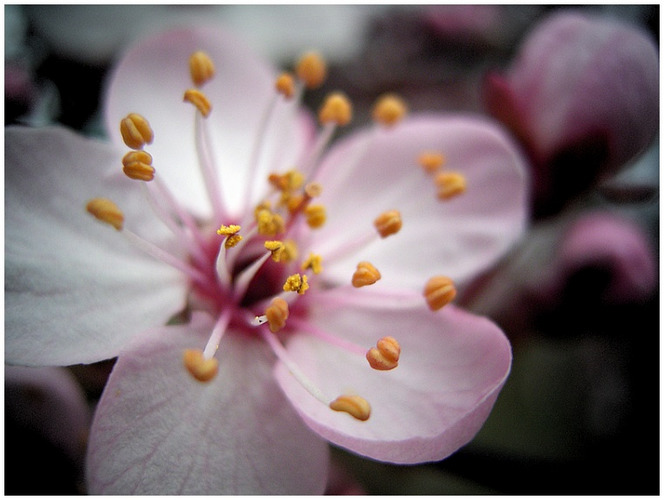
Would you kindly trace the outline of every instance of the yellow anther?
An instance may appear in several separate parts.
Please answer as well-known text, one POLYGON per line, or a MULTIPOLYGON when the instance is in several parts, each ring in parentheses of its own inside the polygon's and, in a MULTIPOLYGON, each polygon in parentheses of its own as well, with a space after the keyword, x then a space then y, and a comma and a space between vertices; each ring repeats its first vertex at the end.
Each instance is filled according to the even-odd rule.
POLYGON ((396 210, 391 210, 383 213, 374 220, 374 225, 382 238, 386 238, 386 237, 396 233, 402 228, 402 221, 400 212, 396 210))
POLYGON ((278 297, 273 299, 270 305, 266 308, 265 314, 271 332, 275 333, 284 328, 287 319, 289 315, 289 307, 287 302, 283 299, 278 297))
POLYGON ((183 101, 192 103, 204 117, 207 117, 211 111, 211 104, 209 100, 204 93, 197 89, 189 89, 185 91, 183 101))
POLYGON ((466 188, 466 179, 462 174, 455 172, 441 172, 436 175, 435 179, 435 183, 437 187, 437 195, 439 199, 444 200, 452 198, 465 192, 466 188))
POLYGON ((424 290, 424 296, 429 307, 433 312, 440 309, 451 302, 456 297, 456 290, 453 281, 449 278, 445 276, 433 276, 426 284, 424 290))
POLYGON ((319 274, 322 270, 322 258, 319 254, 310 253, 307 259, 303 262, 301 266, 302 270, 311 269, 314 274, 319 274))
POLYGON ((327 96, 320 109, 318 115, 320 122, 324 124, 333 122, 340 126, 348 125, 352 118, 352 105, 348 98, 343 94, 338 91, 327 96))
POLYGON ((296 292, 301 295, 305 293, 308 288, 309 288, 307 275, 301 275, 298 273, 288 277, 283 287, 283 291, 291 291, 296 292))
POLYGON ((237 234, 241 228, 239 225, 231 225, 227 226, 223 225, 217 230, 217 234, 222 235, 226 237, 224 245, 226 249, 233 247, 239 243, 243 238, 241 235, 237 234))
POLYGON ((268 209, 260 209, 256 215, 256 219, 258 227, 258 233, 265 236, 273 236, 283 232, 285 228, 285 225, 282 217, 278 214, 272 212, 268 209))
POLYGON ((238 234, 239 230, 240 232, 241 226, 237 225, 228 225, 230 226, 221 225, 219 229, 215 232, 220 235, 224 235, 226 236, 238 234))
POLYGON ((381 274, 370 262, 363 261, 357 264, 357 268, 352 277, 352 285, 357 288, 374 284, 381 278, 381 274))
POLYGON ((355 395, 342 395, 337 398, 328 405, 332 410, 337 411, 345 412, 357 419, 361 421, 365 421, 369 419, 371 412, 371 408, 368 402, 362 397, 355 395))
POLYGON ((418 157, 418 162, 425 171, 426 172, 431 174, 436 172, 438 170, 443 166, 445 162, 445 158, 443 154, 438 152, 430 151, 426 151, 421 153, 418 157))
POLYGON ((264 243, 264 247, 271 252, 272 259, 276 262, 280 262, 282 258, 283 254, 285 250, 285 246, 283 242, 275 240, 273 241, 267 241, 264 243))
POLYGON ((386 370, 391 370, 397 367, 401 349, 399 343, 392 337, 387 336, 379 339, 375 347, 367 351, 366 357, 371 367, 377 370, 385 371, 386 370))
POLYGON ((135 180, 148 181, 153 180, 155 171, 154 167, 152 167, 152 158, 150 154, 144 151, 131 151, 122 158, 123 168, 123 172, 130 178, 135 180))
POLYGON ((372 115, 374 121, 386 126, 392 126, 401 120, 407 112, 407 107, 404 101, 398 96, 394 94, 383 94, 377 101, 373 108, 372 115))
POLYGON ((143 148, 146 144, 150 144, 153 139, 153 132, 147 120, 141 115, 137 113, 132 113, 120 121, 120 131, 124 142, 129 148, 137 150, 143 148))
POLYGON ((322 193, 322 189, 323 189, 321 184, 317 182, 309 182, 304 188, 305 194, 310 198, 314 198, 320 196, 322 193))
POLYGON ((279 76, 275 82, 275 87, 278 92, 283 95, 286 99, 290 99, 294 95, 295 89, 295 85, 293 75, 287 72, 284 72, 279 76))
POLYGON ((232 235, 230 235, 226 237, 224 245, 226 249, 231 248, 237 245, 243 238, 243 236, 236 234, 232 235))
POLYGON ((326 219, 326 211, 324 206, 319 204, 309 205, 305 208, 304 212, 308 226, 313 229, 319 228, 325 223, 326 219))
POLYGON ((191 79, 195 85, 199 87, 211 79, 214 75, 215 71, 214 64, 208 54, 202 51, 196 51, 190 56, 189 63, 191 79))
POLYGON ((294 240, 289 239, 284 241, 284 247, 280 257, 281 261, 286 262, 292 262, 297 258, 298 254, 298 249, 296 244, 294 240))
POLYGON ((296 73, 299 79, 302 80, 307 88, 312 89, 317 88, 323 84, 327 76, 327 66, 325 61, 319 53, 311 51, 302 55, 296 65, 296 73))
POLYGON ((218 362, 215 358, 205 359, 202 351, 198 349, 188 349, 184 351, 183 358, 184 365, 192 376, 200 382, 209 382, 215 377, 218 371, 218 362))
POLYGON ((104 198, 94 198, 87 203, 86 210, 96 218, 99 220, 112 226, 118 231, 122 230, 124 219, 123 213, 115 203, 108 199, 104 198))

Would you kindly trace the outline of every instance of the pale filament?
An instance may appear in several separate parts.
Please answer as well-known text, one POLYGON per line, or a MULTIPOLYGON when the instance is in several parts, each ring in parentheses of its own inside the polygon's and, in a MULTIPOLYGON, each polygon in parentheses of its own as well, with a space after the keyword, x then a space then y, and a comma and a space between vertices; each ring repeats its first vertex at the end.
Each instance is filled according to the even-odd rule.
POLYGON ((378 304, 382 307, 386 307, 392 310, 399 309, 409 309, 415 306, 424 306, 425 302, 423 296, 415 290, 403 289, 405 290, 396 290, 384 289, 377 292, 368 287, 363 288, 360 293, 350 283, 319 291, 320 294, 324 294, 324 302, 331 306, 348 306, 361 305, 370 306, 378 304))
POLYGON ((214 220, 228 220, 228 215, 223 196, 223 190, 219 181, 217 167, 218 163, 214 157, 214 150, 210 135, 207 119, 203 117, 199 110, 195 112, 195 128, 196 148, 198 156, 198 162, 207 192, 209 200, 212 206, 214 216, 214 220))
POLYGON ((220 341, 227 329, 231 315, 231 308, 226 308, 219 318, 214 327, 203 353, 204 358, 208 359, 212 358, 218 349, 220 341))

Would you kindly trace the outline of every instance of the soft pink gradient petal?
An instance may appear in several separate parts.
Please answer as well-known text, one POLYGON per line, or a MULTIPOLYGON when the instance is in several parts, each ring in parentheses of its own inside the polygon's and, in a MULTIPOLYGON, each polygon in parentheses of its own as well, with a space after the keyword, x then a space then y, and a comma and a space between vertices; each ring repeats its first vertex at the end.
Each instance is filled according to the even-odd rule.
POLYGON ((113 357, 131 337, 149 326, 164 323, 184 305, 185 281, 178 273, 133 249, 114 229, 94 219, 85 209, 88 199, 101 196, 112 198, 125 211, 126 225, 155 242, 161 242, 166 234, 161 224, 144 212, 144 199, 138 187, 121 174, 120 153, 105 144, 79 137, 64 129, 54 128, 40 130, 11 127, 5 130, 5 193, 6 199, 5 266, 5 362, 12 364, 37 365, 63 365, 92 362, 113 357), (120 170, 120 175, 108 174, 109 170, 120 170))
POLYGON ((305 426, 279 390, 272 376, 273 357, 265 342, 231 331, 222 339, 217 356, 220 361, 218 375, 210 383, 202 384, 192 378, 182 364, 182 354, 185 348, 203 347, 214 324, 207 317, 195 316, 191 325, 164 327, 146 332, 120 356, 100 402, 91 431, 88 461, 88 484, 94 494, 322 494, 327 480, 328 445, 305 426))
MULTIPOLYGON (((111 76, 105 104, 105 117, 107 128, 113 140, 121 145, 119 123, 128 113, 135 112, 145 115, 155 132, 154 143, 145 147, 154 158, 155 167, 180 200, 197 213, 208 214, 209 210, 203 182, 198 172, 194 129, 195 107, 183 101, 185 89, 193 87, 189 73, 189 56, 195 51, 204 49, 211 57, 216 67, 216 76, 201 88, 211 101, 212 111, 207 120, 220 174, 220 186, 234 214, 242 209, 249 172, 248 166, 261 120, 275 94, 274 85, 276 72, 254 54, 240 41, 218 29, 199 28, 175 30, 153 36, 138 43, 123 57, 111 76)), ((258 178, 262 180, 268 169, 283 170, 292 167, 310 136, 310 127, 299 119, 295 106, 279 98, 276 115, 266 133, 267 143, 260 165, 258 178)))
POLYGON ((346 258, 325 265, 325 275, 340 283, 349 283, 358 261, 369 260, 381 271, 386 271, 377 286, 422 287, 431 275, 442 274, 461 281, 490 266, 519 238, 527 223, 527 182, 522 158, 506 134, 491 122, 472 116, 417 115, 407 119, 393 129, 379 131, 366 151, 357 159, 372 131, 360 132, 334 146, 325 159, 318 180, 324 185, 320 201, 326 205, 328 218, 324 227, 314 232, 311 248, 320 251, 324 257, 362 234, 374 232, 373 221, 383 211, 397 209, 402 213, 403 227, 398 234, 377 241, 346 258), (448 159, 444 169, 461 172, 467 179, 467 190, 465 194, 445 202, 438 200, 433 179, 418 165, 417 158, 425 150, 439 150, 448 159))
POLYGON ((311 311, 317 327, 348 339, 368 349, 381 337, 391 335, 400 342, 402 350, 398 368, 385 372, 373 371, 362 354, 353 354, 306 334, 294 335, 287 343, 287 351, 306 375, 332 400, 342 394, 359 394, 372 405, 372 416, 363 423, 346 414, 332 411, 302 388, 283 364, 278 364, 275 371, 278 382, 307 424, 327 440, 354 452, 377 460, 405 464, 442 460, 471 440, 485 421, 510 370, 512 348, 503 333, 490 321, 449 306, 441 312, 434 313, 425 308, 402 309, 346 305, 340 309, 321 298, 311 311))

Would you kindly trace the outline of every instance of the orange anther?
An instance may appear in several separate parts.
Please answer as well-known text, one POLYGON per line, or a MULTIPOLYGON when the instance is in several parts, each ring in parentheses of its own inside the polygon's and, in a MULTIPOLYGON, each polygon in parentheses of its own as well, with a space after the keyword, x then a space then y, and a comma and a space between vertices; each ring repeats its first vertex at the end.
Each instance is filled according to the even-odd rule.
POLYGON ((352 105, 348 98, 343 94, 338 91, 327 96, 320 109, 318 115, 320 122, 324 124, 333 122, 340 126, 348 125, 352 118, 352 105))
POLYGON ((211 104, 209 100, 204 93, 197 89, 189 89, 185 91, 183 101, 192 103, 204 117, 207 117, 211 111, 211 104))
POLYGON ((209 382, 215 377, 218 371, 218 362, 215 358, 205 359, 202 351, 198 349, 188 349, 184 351, 183 358, 184 365, 192 376, 200 382, 209 382))
POLYGON ((278 297, 273 299, 270 305, 266 309, 265 313, 269 326, 269 328, 272 333, 276 333, 284 327, 289 314, 289 310, 288 303, 283 299, 278 297))
POLYGON ((215 71, 214 64, 208 54, 202 51, 197 51, 192 54, 189 59, 190 73, 193 83, 199 87, 211 79, 214 75, 215 71))
POLYGON ((431 174, 436 172, 438 170, 443 166, 445 162, 445 158, 443 154, 438 152, 430 151, 426 151, 421 153, 418 157, 418 162, 425 171, 426 172, 431 174))
POLYGON ((132 113, 120 121, 120 131, 124 142, 129 148, 138 150, 143 148, 145 144, 150 144, 153 139, 153 132, 147 120, 141 115, 137 113, 132 113))
POLYGON ((371 367, 377 370, 389 370, 397 368, 401 350, 399 343, 392 337, 383 337, 377 341, 377 346, 367 351, 366 357, 371 367))
POLYGON ((327 77, 327 66, 325 61, 319 53, 311 51, 302 55, 296 65, 296 73, 299 79, 302 80, 307 88, 312 89, 320 87, 327 77))
POLYGON ((122 230, 124 219, 123 213, 115 203, 108 199, 104 198, 94 198, 87 203, 86 210, 97 219, 112 226, 118 231, 122 230))
POLYGON ((279 76, 275 82, 275 87, 277 91, 281 94, 287 99, 289 99, 293 97, 295 90, 295 85, 293 76, 289 72, 284 72, 279 76))
POLYGON ((148 181, 153 180, 155 171, 154 167, 152 167, 152 158, 150 154, 144 151, 130 151, 122 158, 123 168, 123 172, 130 178, 135 180, 148 181))
POLYGON ((453 281, 449 278, 445 276, 434 276, 426 284, 424 290, 424 296, 430 309, 435 312, 451 302, 456 297, 456 290, 453 281))
POLYGON ((450 199, 465 192, 466 188, 466 179, 462 174, 455 172, 441 172, 435 176, 435 183, 438 189, 437 193, 438 199, 445 200, 450 199))
POLYGON ((366 261, 358 262, 357 268, 352 277, 352 285, 357 288, 373 284, 381 278, 380 272, 370 263, 366 261))
POLYGON ((396 210, 391 210, 383 213, 375 219, 374 224, 379 234, 383 238, 396 233, 402 228, 402 221, 400 212, 396 210))
POLYGON ((401 120, 407 112, 407 107, 404 101, 398 96, 394 94, 385 94, 379 98, 374 106, 372 113, 372 116, 375 121, 386 126, 392 126, 401 120))
POLYGON ((365 421, 369 419, 371 412, 371 408, 368 402, 362 397, 354 395, 342 395, 337 398, 328 405, 332 410, 337 411, 345 412, 357 419, 361 421, 365 421))

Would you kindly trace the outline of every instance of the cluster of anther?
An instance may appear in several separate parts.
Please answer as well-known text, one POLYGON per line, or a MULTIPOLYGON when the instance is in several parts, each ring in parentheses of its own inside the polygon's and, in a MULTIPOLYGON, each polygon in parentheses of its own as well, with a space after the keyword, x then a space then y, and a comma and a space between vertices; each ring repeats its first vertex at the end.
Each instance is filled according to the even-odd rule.
MULTIPOLYGON (((249 286, 250 279, 270 257, 277 263, 287 264, 296 261, 299 251, 296 241, 287 237, 297 221, 302 219, 311 230, 321 228, 326 222, 326 207, 313 201, 322 193, 322 186, 314 180, 315 164, 307 173, 309 180, 298 170, 270 174, 267 180, 272 192, 253 210, 253 221, 245 235, 252 241, 261 240, 266 253, 248 265, 245 271, 246 279, 228 275, 222 281, 239 289, 249 286)), ((259 330, 275 353, 304 387, 333 410, 346 412, 359 420, 368 420, 372 409, 365 399, 356 395, 342 395, 329 403, 288 358, 276 334, 285 328, 290 314, 288 302, 307 292, 311 285, 310 281, 323 270, 322 255, 311 252, 300 261, 300 272, 289 275, 284 281, 281 294, 273 297, 261 315, 248 322, 256 327, 267 322, 269 333, 259 330)), ((87 210, 98 219, 123 232, 131 242, 147 253, 179 269, 189 276, 194 284, 203 289, 210 286, 208 274, 200 270, 212 264, 201 249, 202 245, 196 222, 173 202, 170 208, 175 217, 166 210, 159 210, 158 195, 173 201, 173 197, 163 184, 157 183, 157 198, 151 190, 144 190, 161 219, 188 245, 194 264, 180 260, 123 228, 124 214, 111 200, 97 197, 88 203, 87 210)), ((132 150, 122 158, 123 171, 129 178, 147 183, 155 178, 152 156, 142 149, 153 141, 153 132, 147 120, 139 114, 131 113, 121 121, 120 129, 124 143, 132 150)), ((318 54, 310 51, 299 60, 295 73, 283 73, 275 80, 275 90, 285 99, 293 99, 304 90, 319 87, 326 78, 326 65, 318 54)), ((229 323, 230 312, 222 310, 205 350, 189 349, 183 353, 183 364, 196 380, 207 383, 217 375, 218 365, 215 355, 220 339, 229 323)), ((203 118, 209 116, 212 106, 200 88, 214 76, 214 65, 205 52, 196 52, 189 58, 190 74, 195 87, 184 91, 184 101, 193 104, 203 118)), ((318 113, 319 121, 324 127, 314 159, 330 139, 335 127, 347 125, 352 119, 352 106, 346 96, 335 91, 325 99, 318 113)), ((447 200, 465 191, 465 179, 461 174, 442 170, 444 160, 441 153, 425 152, 417 159, 426 172, 432 175, 441 200, 447 200)), ((382 337, 365 354, 371 368, 382 371, 396 369, 402 348, 394 337, 382 337)), ((424 286, 424 297, 431 311, 439 310, 454 299, 456 292, 453 281, 443 276, 434 276, 424 286)), ((381 97, 374 106, 372 116, 378 126, 391 127, 397 124, 406 113, 406 106, 397 96, 388 94, 381 97)), ((217 273, 228 272, 225 260, 226 250, 242 243, 241 225, 220 225, 216 232, 223 237, 216 266, 217 273)), ((403 224, 399 210, 390 210, 379 215, 373 222, 378 237, 386 238, 399 232, 403 224)), ((369 261, 360 261, 350 280, 354 288, 371 286, 381 279, 381 273, 369 261)))

